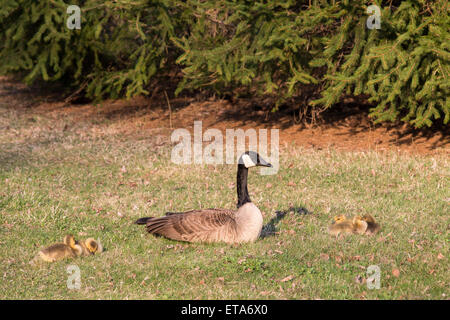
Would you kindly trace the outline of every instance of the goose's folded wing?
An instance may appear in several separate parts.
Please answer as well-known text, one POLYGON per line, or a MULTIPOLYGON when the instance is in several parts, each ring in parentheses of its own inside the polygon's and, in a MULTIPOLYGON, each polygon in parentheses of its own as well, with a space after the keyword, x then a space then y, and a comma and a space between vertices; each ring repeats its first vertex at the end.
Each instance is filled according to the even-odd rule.
POLYGON ((168 215, 161 217, 149 219, 146 224, 146 228, 149 233, 160 235, 171 239, 185 241, 190 241, 194 239, 208 237, 208 235, 217 231, 224 227, 235 228, 234 211, 225 209, 205 209, 201 210, 195 210, 178 213, 171 213, 168 215))

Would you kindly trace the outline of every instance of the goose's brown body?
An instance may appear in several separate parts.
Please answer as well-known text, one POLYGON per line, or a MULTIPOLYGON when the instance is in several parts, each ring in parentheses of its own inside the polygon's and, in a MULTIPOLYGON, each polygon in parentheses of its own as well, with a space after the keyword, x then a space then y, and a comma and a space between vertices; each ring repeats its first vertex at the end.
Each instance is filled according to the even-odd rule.
POLYGON ((253 203, 249 202, 239 208, 237 211, 225 209, 209 209, 195 210, 179 213, 171 213, 163 217, 155 218, 147 218, 146 222, 146 228, 149 233, 160 235, 173 240, 192 242, 217 242, 236 243, 256 241, 261 231, 263 223, 263 219, 260 211, 253 203))

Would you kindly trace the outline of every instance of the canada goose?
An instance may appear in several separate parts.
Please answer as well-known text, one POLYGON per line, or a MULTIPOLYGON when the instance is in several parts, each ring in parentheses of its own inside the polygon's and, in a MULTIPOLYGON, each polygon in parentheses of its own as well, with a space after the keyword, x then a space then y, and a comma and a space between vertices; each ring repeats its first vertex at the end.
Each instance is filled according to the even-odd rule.
POLYGON ((367 227, 366 234, 371 235, 376 234, 380 229, 380 225, 376 223, 374 218, 369 214, 365 214, 362 218, 367 224, 367 227))
POLYGON ((71 235, 66 235, 64 238, 63 243, 57 243, 50 246, 39 251, 35 258, 31 261, 32 265, 38 261, 52 262, 60 260, 67 258, 71 258, 76 257, 82 254, 82 247, 76 243, 75 238, 71 235))
POLYGON ((145 225, 148 232, 156 235, 160 235, 170 239, 189 242, 223 242, 230 243, 253 242, 259 237, 263 223, 263 218, 259 209, 251 202, 247 187, 248 168, 257 166, 272 167, 272 165, 264 160, 259 154, 253 151, 247 151, 241 155, 238 162, 237 179, 237 193, 238 197, 237 210, 221 209, 207 209, 193 210, 185 212, 168 212, 166 216, 154 218, 152 217, 141 218, 136 221, 136 224, 145 225))

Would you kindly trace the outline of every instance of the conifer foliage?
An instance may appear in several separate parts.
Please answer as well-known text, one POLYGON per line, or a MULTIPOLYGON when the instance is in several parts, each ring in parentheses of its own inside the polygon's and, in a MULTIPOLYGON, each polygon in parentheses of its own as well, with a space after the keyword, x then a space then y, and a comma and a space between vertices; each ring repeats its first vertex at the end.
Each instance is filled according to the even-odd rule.
POLYGON ((32 82, 38 78, 47 81, 62 80, 73 86, 86 86, 86 95, 99 99, 108 97, 115 98, 123 96, 130 97, 135 95, 148 93, 146 86, 150 78, 163 70, 170 59, 170 37, 174 36, 175 29, 170 16, 170 11, 174 1, 153 1, 135 0, 103 1, 93 0, 65 2, 61 0, 4 0, 0 10, 0 72, 25 72, 25 81, 32 82), (81 9, 81 29, 69 29, 65 23, 69 16, 66 10, 69 5, 78 5, 81 9))
POLYGON ((450 51, 450 21, 448 1, 409 0, 405 1, 337 1, 217 0, 151 0, 84 0, 67 2, 60 0, 3 0, 0 9, 0 73, 20 73, 29 84, 35 80, 62 81, 76 89, 83 89, 87 96, 98 99, 136 96, 151 93, 150 80, 182 70, 176 91, 207 89, 222 93, 245 89, 254 95, 272 97, 275 111, 278 104, 301 95, 313 88, 317 92, 306 101, 307 107, 330 108, 346 95, 363 96, 374 105, 370 114, 378 121, 392 121, 400 119, 417 127, 430 126, 438 119, 447 125, 450 119, 449 81, 450 51), (70 30, 66 25, 68 5, 78 5, 81 9, 81 30, 70 30), (367 7, 374 4, 380 7, 380 29, 369 29, 367 7))

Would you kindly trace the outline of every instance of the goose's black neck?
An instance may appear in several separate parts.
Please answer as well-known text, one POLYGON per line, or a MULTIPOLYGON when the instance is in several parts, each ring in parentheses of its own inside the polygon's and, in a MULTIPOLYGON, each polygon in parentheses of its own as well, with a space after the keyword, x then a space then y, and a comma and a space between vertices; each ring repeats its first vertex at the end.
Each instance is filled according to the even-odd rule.
POLYGON ((237 208, 239 208, 243 205, 248 202, 251 202, 248 192, 247 186, 248 168, 247 168, 242 164, 238 164, 237 179, 237 191, 238 199, 237 208))

